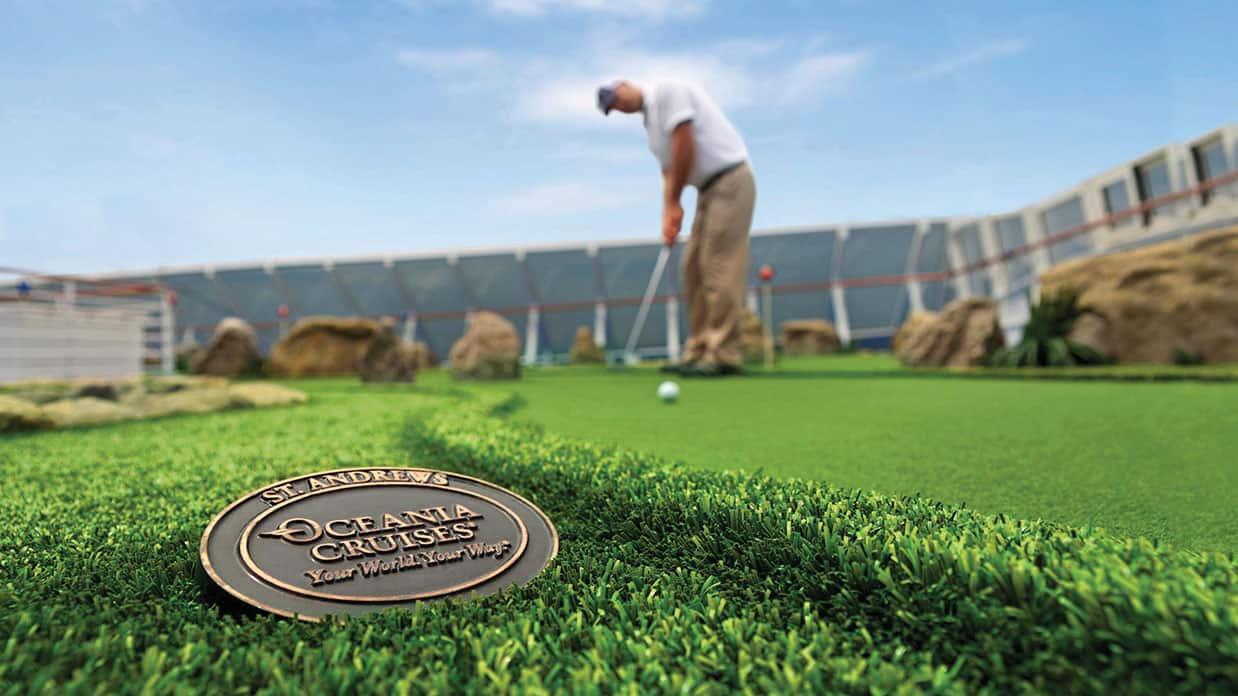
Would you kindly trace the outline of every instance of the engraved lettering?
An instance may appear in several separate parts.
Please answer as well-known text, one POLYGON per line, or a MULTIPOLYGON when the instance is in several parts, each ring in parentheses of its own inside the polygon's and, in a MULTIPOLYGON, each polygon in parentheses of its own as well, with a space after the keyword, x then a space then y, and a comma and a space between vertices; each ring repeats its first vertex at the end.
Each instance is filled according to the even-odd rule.
POLYGON ((289 518, 274 529, 259 533, 259 536, 268 537, 277 537, 289 542, 299 544, 309 543, 316 540, 322 536, 322 528, 316 521, 304 518, 289 518))
POLYGON ((320 562, 333 562, 343 560, 343 556, 339 554, 338 544, 334 542, 327 542, 319 544, 312 548, 311 553, 311 557, 320 562), (327 555, 329 550, 331 555, 327 555))
POLYGON ((336 538, 343 538, 355 536, 356 531, 351 528, 352 520, 332 520, 326 523, 325 527, 328 534, 336 538), (333 528, 339 525, 344 525, 347 531, 341 532, 333 528))

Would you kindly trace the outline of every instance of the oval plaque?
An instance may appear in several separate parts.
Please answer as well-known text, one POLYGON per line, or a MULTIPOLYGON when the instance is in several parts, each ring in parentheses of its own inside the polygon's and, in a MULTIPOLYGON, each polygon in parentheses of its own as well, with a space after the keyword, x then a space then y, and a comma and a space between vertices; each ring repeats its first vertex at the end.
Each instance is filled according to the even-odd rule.
POLYGON ((452 473, 418 468, 354 468, 309 474, 271 484, 232 503, 208 524, 200 546, 200 563, 210 581, 236 599, 271 613, 313 621, 331 613, 357 615, 423 600, 494 593, 514 584, 523 584, 539 573, 558 552, 557 530, 543 512, 521 496, 488 482, 452 473))

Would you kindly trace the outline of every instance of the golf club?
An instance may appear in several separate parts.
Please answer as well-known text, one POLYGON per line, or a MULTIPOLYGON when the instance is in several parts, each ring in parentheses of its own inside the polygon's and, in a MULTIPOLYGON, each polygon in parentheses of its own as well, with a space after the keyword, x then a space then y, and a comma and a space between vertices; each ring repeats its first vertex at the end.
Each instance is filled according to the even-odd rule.
POLYGON ((665 270, 671 249, 669 246, 663 246, 660 251, 648 285, 643 297, 636 319, 627 341, 623 356, 623 365, 635 364, 639 359, 635 352, 635 347, 641 334, 653 299, 665 270))

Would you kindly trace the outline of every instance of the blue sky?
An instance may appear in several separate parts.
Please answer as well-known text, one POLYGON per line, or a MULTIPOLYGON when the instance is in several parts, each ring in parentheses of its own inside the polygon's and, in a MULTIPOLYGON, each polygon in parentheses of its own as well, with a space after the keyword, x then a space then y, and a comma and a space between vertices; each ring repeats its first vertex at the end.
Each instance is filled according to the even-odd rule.
POLYGON ((190 264, 649 236, 659 234, 660 181, 637 117, 604 119, 593 108, 593 86, 609 77, 697 79, 719 99, 748 142, 759 182, 756 228, 999 211, 1023 206, 1166 142, 1193 136, 1235 119, 1238 83, 1231 56, 1238 4, 1191 2, 939 3, 826 0, 749 3, 719 0, 79 0, 0 0, 0 265, 52 272, 89 272, 190 264))

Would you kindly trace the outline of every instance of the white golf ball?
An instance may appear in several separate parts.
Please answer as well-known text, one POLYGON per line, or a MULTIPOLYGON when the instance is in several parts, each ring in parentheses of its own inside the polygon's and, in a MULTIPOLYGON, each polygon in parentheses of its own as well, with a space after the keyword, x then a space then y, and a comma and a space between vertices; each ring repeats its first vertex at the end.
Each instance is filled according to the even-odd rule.
POLYGON ((674 381, 664 381, 659 386, 657 392, 659 398, 665 402, 673 402, 677 400, 680 390, 679 386, 674 381))

